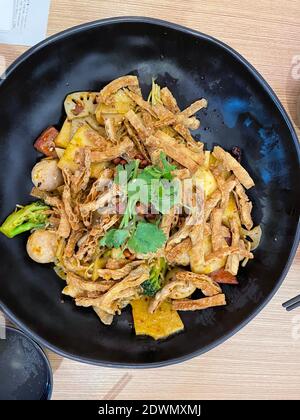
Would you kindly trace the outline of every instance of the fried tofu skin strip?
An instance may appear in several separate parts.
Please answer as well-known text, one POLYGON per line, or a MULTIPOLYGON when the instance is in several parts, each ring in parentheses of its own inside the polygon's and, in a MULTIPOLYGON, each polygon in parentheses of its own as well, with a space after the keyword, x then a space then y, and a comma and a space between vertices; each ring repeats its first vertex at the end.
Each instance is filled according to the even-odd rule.
POLYGON ((228 180, 221 182, 217 180, 222 196, 221 203, 221 208, 225 211, 229 202, 230 194, 233 190, 236 185, 236 179, 232 179, 232 177, 231 176, 228 180))
POLYGON ((86 189, 88 184, 91 173, 91 150, 88 148, 82 148, 77 152, 75 159, 79 164, 79 168, 75 172, 73 175, 69 175, 70 177, 70 184, 72 193, 76 194, 81 191, 86 189))
POLYGON ((70 296, 74 298, 78 298, 83 296, 92 298, 97 297, 108 291, 111 287, 115 285, 115 281, 88 281, 83 279, 79 276, 71 272, 68 272, 66 277, 67 285, 63 290, 62 293, 66 295, 70 296))
POLYGON ((226 301, 224 293, 210 297, 208 297, 195 300, 188 300, 190 299, 182 300, 173 300, 172 305, 173 309, 180 311, 191 311, 207 309, 207 308, 226 305, 226 301))
POLYGON ((172 207, 169 212, 163 215, 161 222, 160 228, 164 233, 167 239, 168 238, 169 238, 171 228, 176 217, 175 212, 176 214, 176 208, 174 207, 172 207))
POLYGON ((207 107, 208 104, 206 99, 203 98, 203 99, 198 100, 193 103, 188 107, 181 112, 181 115, 183 115, 186 117, 190 117, 200 110, 207 107))
POLYGON ((125 93, 129 96, 129 98, 133 100, 138 106, 146 111, 151 115, 156 118, 156 114, 149 103, 142 98, 142 96, 135 93, 129 90, 124 89, 125 93))
POLYGON ((166 258, 169 264, 173 264, 185 266, 189 265, 190 261, 189 252, 191 250, 192 244, 190 237, 183 240, 183 241, 176 245, 167 252, 166 253, 166 258))
POLYGON ((125 76, 118 78, 114 80, 108 84, 101 90, 98 98, 98 102, 108 103, 109 101, 110 96, 117 92, 120 89, 127 87, 139 87, 139 84, 138 79, 136 76, 132 76, 128 75, 130 76, 125 76))
POLYGON ((156 103, 156 105, 153 105, 152 108, 156 115, 156 118, 158 118, 158 121, 153 125, 157 128, 165 126, 170 126, 170 125, 175 123, 176 121, 176 116, 171 112, 163 105, 160 103, 156 103))
POLYGON ((103 324, 106 325, 111 325, 113 321, 114 316, 111 314, 109 314, 101 309, 95 306, 93 308, 95 312, 98 316, 103 324))
MULTIPOLYGON (((240 224, 237 218, 238 217, 232 217, 229 221, 230 225, 231 235, 231 246, 234 247, 239 247, 240 239, 240 224)), ((225 268, 226 271, 235 276, 237 273, 239 268, 239 264, 240 258, 239 254, 233 254, 228 256, 225 268)))
MULTIPOLYGON (((158 292, 156 294, 154 298, 151 302, 149 306, 149 312, 151 313, 155 312, 161 303, 171 296, 171 294, 179 288, 185 287, 189 287, 189 283, 188 281, 175 279, 167 284, 158 292)), ((195 288, 192 289, 195 290, 195 288)))
POLYGON ((113 186, 106 191, 101 194, 96 200, 86 203, 82 204, 79 206, 81 215, 83 220, 84 220, 85 225, 89 226, 90 224, 90 214, 95 211, 100 211, 104 208, 106 208, 109 203, 115 198, 119 191, 119 187, 115 184, 113 184, 113 186))
POLYGON ((222 195, 221 193, 217 188, 206 201, 205 204, 205 212, 204 221, 206 222, 209 218, 213 209, 217 206, 220 201, 222 197, 222 195))
POLYGON ((227 170, 233 172, 240 182, 247 189, 249 189, 255 185, 253 180, 248 173, 237 161, 231 154, 225 151, 219 146, 215 146, 213 150, 213 153, 214 157, 222 162, 227 170))
POLYGON ((71 203, 71 194, 69 186, 65 184, 63 191, 62 198, 63 203, 66 215, 67 215, 68 221, 72 229, 75 231, 79 230, 82 225, 79 219, 78 215, 75 214, 71 203))
POLYGON ((185 271, 181 271, 177 273, 176 274, 175 279, 180 280, 187 281, 193 284, 196 288, 200 289, 205 296, 213 296, 218 294, 221 293, 221 289, 211 278, 206 275, 202 274, 198 274, 191 272, 185 271))
POLYGON ((136 131, 139 137, 144 141, 150 134, 150 130, 145 127, 141 118, 132 110, 129 110, 125 115, 125 116, 136 131))
POLYGON ((135 268, 143 263, 143 261, 135 261, 131 263, 130 263, 119 269, 114 270, 108 269, 98 269, 98 276, 107 280, 113 279, 114 280, 118 280, 122 279, 128 275, 135 268))
POLYGON ((182 288, 191 288, 192 285, 194 289, 199 288, 205 296, 213 296, 221 293, 221 288, 215 283, 206 275, 199 275, 191 272, 183 271, 179 271, 175 276, 174 280, 168 283, 157 293, 152 301, 149 306, 149 310, 152 314, 164 300, 173 296, 174 291, 178 291, 182 288))
POLYGON ((191 151, 184 145, 179 143, 173 138, 169 136, 161 131, 158 131, 155 136, 151 136, 147 138, 145 142, 147 146, 160 149, 164 151, 166 155, 167 155, 179 163, 186 168, 192 173, 196 172, 197 169, 200 164, 203 163, 203 159, 201 155, 197 153, 191 151))
POLYGON ((51 194, 40 190, 35 187, 31 191, 31 196, 42 199, 45 203, 51 206, 56 208, 59 215, 60 219, 57 231, 58 236, 67 239, 70 235, 71 231, 71 227, 66 213, 64 205, 62 201, 59 197, 51 195, 51 194))
MULTIPOLYGON (((125 119, 124 124, 127 130, 128 134, 130 138, 133 142, 137 149, 144 158, 151 161, 149 154, 146 149, 143 142, 140 140, 133 127, 130 123, 130 122, 126 120, 125 119)), ((132 149, 133 151, 134 153, 134 149, 132 149)))
POLYGON ((165 107, 174 114, 176 114, 180 112, 180 110, 177 104, 177 102, 175 98, 171 92, 167 87, 163 87, 165 88, 161 89, 161 99, 165 107))
POLYGON ((191 117, 187 118, 187 117, 181 114, 180 114, 176 116, 176 123, 178 124, 182 124, 191 130, 197 130, 200 126, 200 121, 195 117, 191 117))
POLYGON ((77 243, 81 238, 83 235, 83 230, 79 230, 75 231, 73 230, 70 235, 68 239, 68 241, 65 247, 64 252, 65 257, 70 258, 75 254, 75 248, 77 243))
POLYGON ((114 143, 115 144, 119 143, 118 142, 117 135, 117 129, 114 120, 114 118, 109 117, 105 117, 104 120, 105 131, 108 139, 114 143))
POLYGON ((91 161, 94 162, 101 162, 110 161, 118 157, 131 150, 134 146, 134 144, 129 137, 125 137, 123 141, 118 145, 109 147, 108 149, 103 151, 93 150, 91 152, 91 161))
POLYGON ((189 234, 192 242, 192 247, 190 251, 190 263, 192 267, 197 263, 204 263, 204 249, 203 245, 204 237, 204 204, 205 200, 203 188, 196 187, 196 194, 194 206, 195 221, 189 234))
POLYGON ((222 224, 223 210, 219 208, 216 208, 212 211, 211 216, 210 222, 211 228, 211 235, 212 247, 213 251, 216 251, 221 248, 225 246, 226 246, 226 242, 224 238, 222 228, 222 224))
POLYGON ((253 221, 251 215, 252 207, 252 203, 250 202, 248 197, 243 187, 240 183, 237 183, 234 192, 234 194, 238 208, 240 213, 241 219, 242 224, 246 227, 247 230, 251 230, 253 226, 253 221))
POLYGON ((244 258, 254 259, 253 258, 253 254, 247 250, 246 249, 242 249, 238 247, 231 247, 227 246, 219 249, 207 255, 206 254, 205 261, 208 262, 214 260, 215 260, 226 257, 233 254, 237 254, 244 258))
POLYGON ((76 305, 79 306, 89 307, 90 306, 97 307, 110 314, 114 315, 120 308, 120 303, 122 307, 122 302, 123 298, 128 304, 127 298, 131 298, 136 295, 141 284, 149 278, 150 269, 147 265, 143 264, 135 269, 126 277, 120 282, 116 284, 107 292, 101 297, 92 299, 88 298, 82 298, 76 299, 76 305))
POLYGON ((173 127, 176 132, 181 135, 181 136, 189 145, 193 147, 198 146, 199 148, 199 152, 202 152, 203 154, 203 143, 202 143, 195 141, 190 132, 188 128, 182 124, 175 124, 173 127))

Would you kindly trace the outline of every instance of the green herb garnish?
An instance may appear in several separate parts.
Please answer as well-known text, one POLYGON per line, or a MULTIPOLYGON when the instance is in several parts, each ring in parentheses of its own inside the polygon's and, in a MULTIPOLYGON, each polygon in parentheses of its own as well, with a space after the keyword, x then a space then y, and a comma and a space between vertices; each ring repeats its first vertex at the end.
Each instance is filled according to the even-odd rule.
POLYGON ((163 231, 154 224, 146 222, 138 222, 137 227, 134 233, 128 241, 128 248, 137 253, 141 254, 145 254, 156 251, 163 246, 164 242, 166 241, 166 237, 163 231))
POLYGON ((124 243, 127 239, 129 236, 129 231, 126 229, 110 229, 102 239, 101 238, 100 244, 101 246, 105 246, 109 248, 117 248, 124 244, 124 243))

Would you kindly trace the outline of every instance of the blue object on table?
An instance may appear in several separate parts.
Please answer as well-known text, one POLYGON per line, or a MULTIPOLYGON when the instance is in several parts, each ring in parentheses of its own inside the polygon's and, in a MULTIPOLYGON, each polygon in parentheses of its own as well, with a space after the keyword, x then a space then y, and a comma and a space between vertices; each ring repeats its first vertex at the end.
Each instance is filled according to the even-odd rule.
POLYGON ((39 345, 21 331, 11 327, 6 327, 5 338, 0 339, 0 400, 47 400, 51 398, 53 382, 51 367, 46 355, 39 345))

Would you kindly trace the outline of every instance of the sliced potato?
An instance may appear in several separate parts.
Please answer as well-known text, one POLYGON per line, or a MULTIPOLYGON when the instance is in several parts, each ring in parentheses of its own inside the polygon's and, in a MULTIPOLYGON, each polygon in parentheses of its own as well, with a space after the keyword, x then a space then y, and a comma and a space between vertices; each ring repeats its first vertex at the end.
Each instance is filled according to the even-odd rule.
POLYGON ((141 298, 133 301, 131 303, 133 314, 134 324, 136 335, 147 335, 152 337, 157 340, 168 337, 170 335, 183 330, 184 326, 179 315, 178 315, 177 311, 173 310, 170 302, 168 301, 163 302, 153 314, 149 313, 149 306, 150 298, 146 297, 141 298))
POLYGON ((109 162, 92 162, 91 165, 91 172, 90 177, 93 178, 99 178, 101 174, 105 168, 109 167, 109 162))
MULTIPOLYGON (((195 261, 191 261, 191 270, 196 273, 199 274, 208 274, 225 266, 226 262, 226 257, 215 260, 213 260, 208 263, 201 264, 200 262, 195 261)), ((204 238, 203 244, 204 248, 204 255, 207 255, 212 252, 212 247, 211 236, 207 234, 204 238)))
POLYGON ((58 158, 60 159, 63 155, 65 151, 65 150, 64 148, 60 148, 56 147, 55 150, 58 158))
POLYGON ((112 99, 112 103, 110 104, 99 103, 95 111, 96 118, 99 123, 103 125, 105 117, 110 117, 119 118, 120 115, 124 115, 130 110, 135 108, 135 104, 129 96, 125 94, 123 90, 119 90, 113 95, 112 99))
POLYGON ((74 172, 77 168, 77 165, 75 161, 75 156, 77 151, 81 148, 87 146, 94 146, 94 139, 91 134, 95 133, 97 136, 97 132, 91 129, 91 127, 87 125, 83 125, 78 129, 69 143, 63 155, 59 161, 58 166, 61 169, 68 169, 74 172))
MULTIPOLYGON (((228 203, 223 215, 223 222, 228 228, 229 226, 229 219, 233 217, 234 215, 238 215, 238 210, 234 197, 232 193, 230 193, 230 195, 228 203)), ((237 219, 239 220, 239 216, 237 219)))
POLYGON ((193 176, 194 179, 202 184, 204 189, 205 195, 207 197, 209 197, 217 188, 217 184, 215 179, 212 173, 208 168, 200 167, 199 167, 193 176))
POLYGON ((71 121, 70 121, 67 119, 66 119, 58 135, 55 140, 55 143, 56 147, 62 148, 66 148, 69 143, 71 139, 71 121))

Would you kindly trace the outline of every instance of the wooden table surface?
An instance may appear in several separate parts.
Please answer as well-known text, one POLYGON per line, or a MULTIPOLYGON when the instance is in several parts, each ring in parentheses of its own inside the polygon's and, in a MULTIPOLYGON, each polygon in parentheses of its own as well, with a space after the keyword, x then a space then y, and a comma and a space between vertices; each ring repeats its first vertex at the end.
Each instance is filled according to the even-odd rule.
MULTIPOLYGON (((300 397, 300 309, 288 313, 281 307, 282 303, 300 292, 300 253, 299 251, 281 288, 272 300, 254 320, 228 341, 204 355, 179 365, 159 369, 141 370, 121 370, 90 366, 66 360, 48 351, 54 374, 54 384, 53 399, 101 399, 105 398, 136 399, 258 399, 294 399, 300 397)), ((149 16, 167 20, 193 28, 213 36, 232 46, 254 65, 275 91, 292 118, 299 136, 300 119, 296 118, 296 105, 300 95, 300 71, 294 66, 300 53, 300 0, 230 0, 190 0, 185 2, 178 0, 122 0, 118 1, 88 0, 52 0, 48 28, 49 35, 80 23, 112 16, 129 15, 149 16)), ((5 55, 7 65, 24 51, 26 47, 0 45, 0 55, 5 55)))

